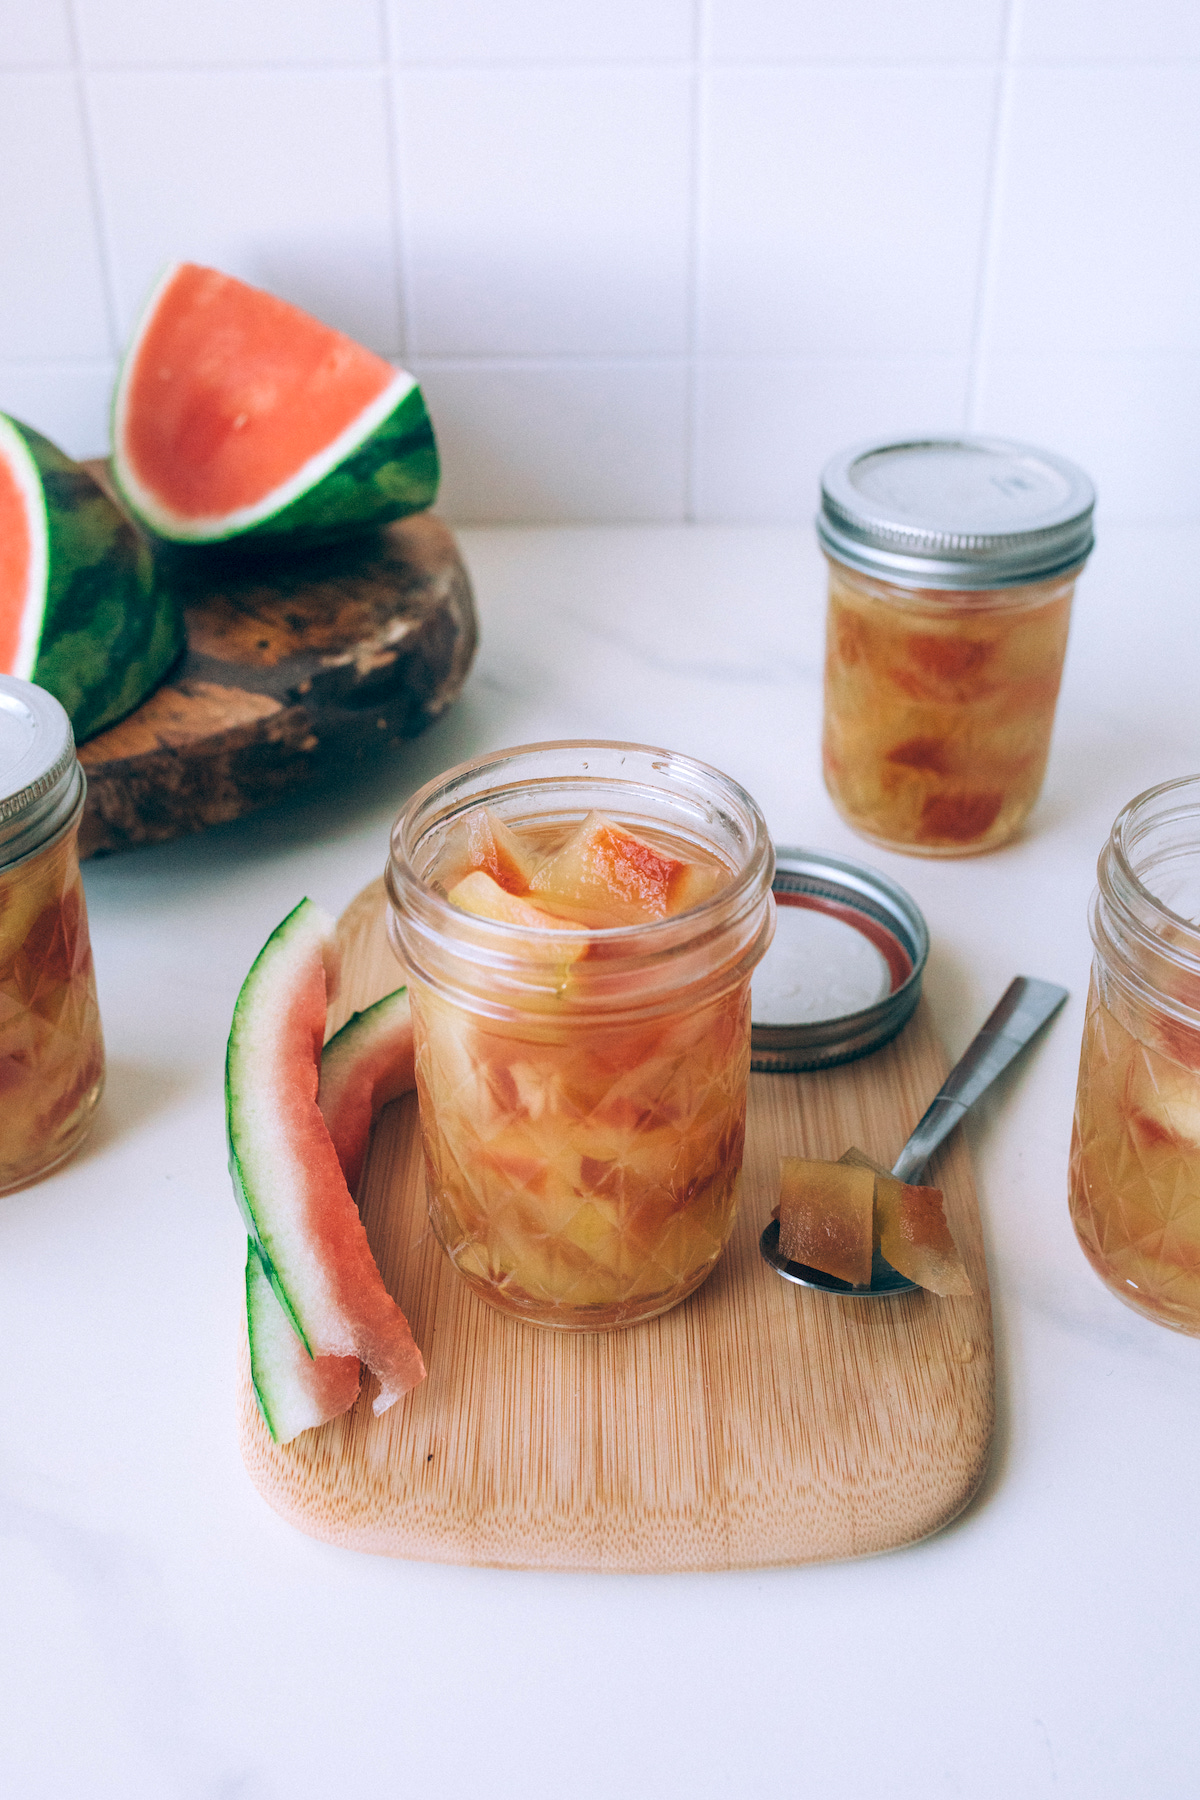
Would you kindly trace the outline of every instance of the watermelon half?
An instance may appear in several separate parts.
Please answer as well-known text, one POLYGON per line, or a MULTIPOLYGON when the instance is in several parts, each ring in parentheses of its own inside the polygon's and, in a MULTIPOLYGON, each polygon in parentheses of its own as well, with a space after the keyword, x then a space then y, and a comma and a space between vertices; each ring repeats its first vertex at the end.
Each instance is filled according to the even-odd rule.
POLYGON ((326 969, 335 955, 332 919, 306 899, 278 926, 250 970, 235 1007, 226 1061, 226 1108, 230 1166, 234 1189, 271 1288, 310 1356, 361 1359, 381 1381, 374 1411, 381 1413, 424 1378, 425 1368, 404 1316, 384 1285, 316 1098, 327 1003, 326 969))
POLYGON ((36 682, 55 696, 67 712, 78 742, 129 713, 157 685, 185 647, 183 616, 178 600, 156 574, 149 548, 85 469, 32 429, 0 413, 0 671, 36 682))
POLYGON ((112 470, 131 512, 156 536, 181 545, 235 541, 246 546, 333 541, 429 506, 437 493, 439 459, 424 399, 414 378, 303 311, 231 277, 187 262, 169 267, 153 291, 124 359, 114 399, 112 470))

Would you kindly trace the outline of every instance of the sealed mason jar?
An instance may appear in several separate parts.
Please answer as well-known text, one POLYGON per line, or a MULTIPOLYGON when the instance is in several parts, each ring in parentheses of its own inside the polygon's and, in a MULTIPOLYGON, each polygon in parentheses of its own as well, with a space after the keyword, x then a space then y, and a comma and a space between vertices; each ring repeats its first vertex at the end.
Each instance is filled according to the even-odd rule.
POLYGON ((1090 922, 1095 951, 1081 1054, 1069 1173, 1070 1208, 1076 1232, 1089 1262, 1114 1293, 1143 1315, 1192 1335, 1200 1335, 1200 775, 1165 783, 1137 797, 1119 814, 1100 859, 1090 922))
POLYGON ((982 438, 929 438, 859 447, 834 458, 823 472, 818 535, 829 564, 823 746, 824 780, 838 812, 858 833, 889 848, 930 856, 958 856, 994 849, 1017 834, 1040 792, 1049 749, 1076 578, 1092 547, 1094 492, 1086 474, 1066 460, 1021 444, 982 438))
POLYGON ((433 1228, 458 1272, 480 1298, 526 1321, 573 1330, 605 1330, 662 1313, 693 1291, 712 1270, 733 1226, 743 1146, 750 1047, 750 976, 773 934, 772 847, 758 806, 734 781, 689 757, 629 744, 561 742, 516 748, 453 769, 417 793, 395 823, 387 878, 390 935, 409 977, 429 1212, 433 1228), (595 813, 680 866, 702 867, 712 875, 696 905, 646 922, 591 928, 564 920, 548 929, 467 912, 449 902, 442 876, 449 845, 485 807, 536 860, 546 860, 595 813))
POLYGON ((0 675, 0 1193, 18 1188, 48 1172, 79 1145, 90 1125, 103 1086, 104 1056, 85 903, 76 843, 86 790, 68 718, 60 703, 39 687, 13 677, 0 675))

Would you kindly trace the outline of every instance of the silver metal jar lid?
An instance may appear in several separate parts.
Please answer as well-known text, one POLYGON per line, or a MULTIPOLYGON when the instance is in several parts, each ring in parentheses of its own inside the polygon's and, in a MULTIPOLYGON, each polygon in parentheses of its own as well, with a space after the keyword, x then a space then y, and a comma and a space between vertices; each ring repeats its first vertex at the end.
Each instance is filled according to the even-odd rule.
POLYGON ((889 443, 860 445, 833 458, 823 471, 817 532, 827 555, 859 571, 903 586, 955 590, 1002 588, 1050 577, 1080 566, 1093 548, 1094 489, 1087 475, 1072 462, 1034 447, 1001 439, 929 436, 889 443))
POLYGON ((34 852, 66 826, 83 802, 86 784, 76 753, 70 720, 60 703, 44 689, 12 676, 0 675, 0 868, 7 867, 34 852))
POLYGON ((792 1072, 830 1067, 870 1053, 895 1037, 916 1008, 929 947, 928 927, 916 903, 898 884, 867 866, 817 851, 777 847, 773 887, 777 908, 776 936, 752 979, 751 1066, 762 1072, 792 1072))

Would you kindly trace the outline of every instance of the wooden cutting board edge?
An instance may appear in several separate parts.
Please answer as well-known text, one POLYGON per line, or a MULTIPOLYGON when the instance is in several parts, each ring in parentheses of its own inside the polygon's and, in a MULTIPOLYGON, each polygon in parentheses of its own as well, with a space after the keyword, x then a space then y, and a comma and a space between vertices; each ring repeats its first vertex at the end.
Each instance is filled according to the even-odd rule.
MULTIPOLYGON (((741 1219, 716 1273, 682 1308, 630 1331, 580 1337, 528 1328, 479 1303, 455 1275, 424 1221, 417 1111, 412 1096, 387 1108, 377 1124, 360 1200, 377 1255, 427 1357, 429 1380, 379 1420, 370 1413, 371 1380, 351 1413, 282 1447, 272 1444, 253 1399, 243 1330, 239 1372, 239 1441, 250 1477, 267 1503, 295 1527, 333 1545, 418 1560, 521 1569, 674 1572, 781 1566, 875 1554, 917 1542, 942 1529, 968 1505, 985 1475, 994 1424, 994 1351, 982 1235, 966 1146, 957 1132, 933 1164, 976 1293, 953 1301, 918 1292, 893 1301, 843 1302, 782 1283, 759 1259, 756 1239, 769 1211, 780 1140, 790 1153, 836 1154, 829 1140, 852 1096, 861 1147, 889 1160, 945 1073, 945 1061, 923 1005, 900 1039, 874 1057, 811 1077, 752 1076, 741 1219)), ((330 1029, 397 983, 384 931, 382 882, 374 882, 348 906, 339 924, 346 976, 330 1011, 330 1029)))

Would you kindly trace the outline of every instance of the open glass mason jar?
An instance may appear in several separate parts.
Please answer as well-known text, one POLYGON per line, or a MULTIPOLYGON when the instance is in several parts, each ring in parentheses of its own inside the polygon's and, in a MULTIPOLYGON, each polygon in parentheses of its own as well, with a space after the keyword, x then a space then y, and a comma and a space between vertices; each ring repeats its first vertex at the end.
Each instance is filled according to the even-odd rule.
POLYGON ((104 1055, 85 902, 76 843, 86 790, 67 715, 55 698, 28 682, 0 674, 0 1194, 41 1177, 73 1152, 89 1129, 103 1085, 104 1055))
POLYGON ((823 750, 825 784, 842 817, 861 835, 891 848, 931 856, 956 856, 994 849, 1016 835, 1040 792, 1049 748, 1076 577, 1092 547, 1093 488, 1085 474, 1069 462, 1033 448, 999 440, 946 438, 865 446, 841 454, 824 470, 818 535, 830 567, 823 750))
POLYGON ((1200 775, 1166 783, 1139 796, 1119 814, 1100 860, 1090 922, 1095 951, 1082 1048, 1070 1164, 1070 1207, 1078 1239, 1094 1269, 1118 1296, 1146 1316, 1193 1335, 1200 1335, 1200 782, 1200 775))
POLYGON ((574 1330, 605 1330, 661 1314, 694 1290, 711 1271, 732 1228, 743 1148, 750 1023, 750 976, 773 934, 773 854, 764 819, 739 785, 706 765, 662 750, 619 743, 560 742, 518 748, 460 766, 418 792, 395 823, 387 877, 390 937, 409 975, 429 1210, 433 1228, 459 1273, 482 1299, 527 1321, 574 1330), (485 808, 535 856, 547 859, 594 812, 665 857, 715 873, 699 903, 648 922, 585 929, 565 918, 549 930, 465 911, 447 899, 440 872, 455 830, 485 808))

